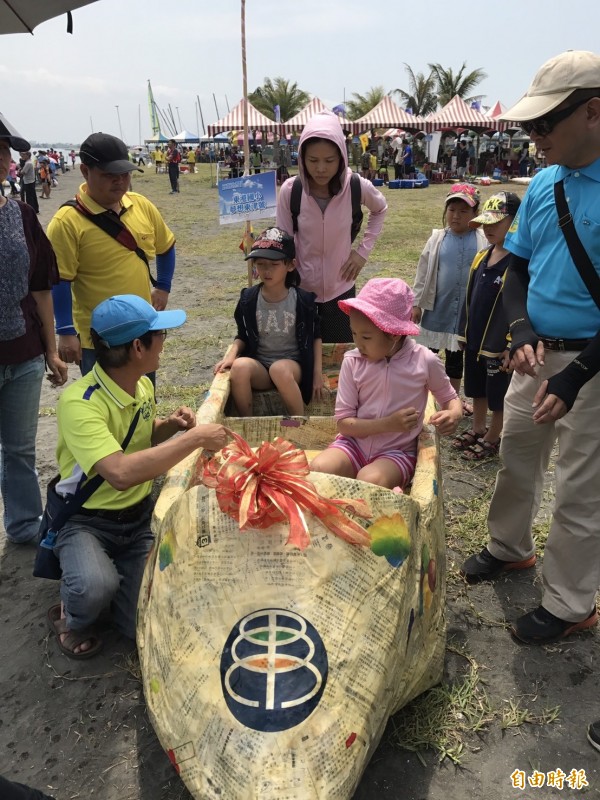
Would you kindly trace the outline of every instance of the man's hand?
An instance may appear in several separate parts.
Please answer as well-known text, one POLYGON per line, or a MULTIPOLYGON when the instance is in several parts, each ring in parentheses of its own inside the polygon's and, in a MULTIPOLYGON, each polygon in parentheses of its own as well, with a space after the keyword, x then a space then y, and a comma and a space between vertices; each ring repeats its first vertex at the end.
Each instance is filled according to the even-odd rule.
POLYGON ((231 436, 231 431, 222 425, 214 423, 202 424, 196 427, 197 435, 200 441, 200 446, 209 451, 215 452, 221 450, 227 443, 231 436))
POLYGON ((422 310, 419 306, 414 306, 412 309, 412 322, 415 324, 420 324, 422 316, 422 310))
POLYGON ((81 360, 81 346, 79 338, 75 335, 58 335, 58 355, 61 360, 67 363, 74 363, 79 364, 81 360))
POLYGON ((46 354, 46 361, 50 373, 46 375, 47 380, 55 387, 62 385, 66 382, 68 375, 68 368, 66 363, 60 359, 57 353, 52 353, 50 354, 46 354))
POLYGON ((544 347, 541 341, 538 341, 535 352, 530 344, 526 344, 516 349, 510 361, 510 366, 517 374, 522 375, 526 374, 532 377, 536 377, 536 365, 544 366, 544 347))
POLYGON ((151 293, 151 303, 155 310, 160 311, 164 310, 167 306, 169 297, 169 293, 167 291, 154 287, 151 293))
POLYGON ((341 268, 340 273, 342 280, 355 281, 366 262, 366 259, 359 255, 357 251, 352 250, 348 259, 341 268))
POLYGON ((560 398, 553 394, 547 394, 548 380, 543 381, 534 398, 532 405, 535 410, 533 414, 533 421, 537 424, 541 424, 555 421, 561 418, 567 413, 568 409, 565 403, 560 398))
POLYGON ((193 410, 189 407, 181 406, 169 416, 168 420, 172 422, 177 426, 179 430, 190 430, 196 426, 196 416, 193 410))

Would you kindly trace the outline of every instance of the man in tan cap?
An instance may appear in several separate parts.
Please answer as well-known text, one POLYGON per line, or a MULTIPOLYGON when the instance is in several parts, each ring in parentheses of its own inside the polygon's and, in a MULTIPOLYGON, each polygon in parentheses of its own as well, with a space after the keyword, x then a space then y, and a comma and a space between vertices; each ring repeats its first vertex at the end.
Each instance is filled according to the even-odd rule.
MULTIPOLYGON (((597 266, 600 258, 600 56, 590 52, 567 51, 543 64, 525 95, 504 117, 519 122, 550 165, 533 179, 504 243, 511 256, 504 292, 504 304, 512 338, 511 363, 515 371, 505 401, 505 423, 501 451, 502 463, 488 517, 489 545, 463 564, 462 573, 471 584, 496 577, 507 571, 533 567, 536 557, 531 527, 540 504, 545 472, 554 443, 558 440, 555 507, 544 555, 541 606, 517 619, 511 629, 516 638, 531 645, 554 641, 597 624, 596 595, 600 582, 600 424, 600 282, 597 268, 591 267, 591 281, 584 283, 568 245, 566 228, 571 219, 583 250, 597 266), (558 211, 562 191, 568 210, 558 211)), ((579 265, 586 260, 581 254, 574 256, 579 265)))

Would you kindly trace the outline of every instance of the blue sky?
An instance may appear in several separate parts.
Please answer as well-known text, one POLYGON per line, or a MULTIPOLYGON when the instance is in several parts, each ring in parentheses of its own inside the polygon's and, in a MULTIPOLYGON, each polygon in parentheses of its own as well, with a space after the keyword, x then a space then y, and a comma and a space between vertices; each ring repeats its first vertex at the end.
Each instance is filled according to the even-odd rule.
MULTIPOLYGON (((206 125, 217 120, 213 92, 221 117, 242 98, 239 0, 178 0, 177 4, 156 0, 100 0, 74 12, 74 35, 67 35, 65 17, 39 25, 33 35, 5 35, 0 38, 1 111, 25 137, 40 141, 80 143, 93 129, 120 135, 119 122, 128 145, 138 142, 140 107, 142 139, 150 134, 146 82, 150 78, 159 107, 171 106, 177 125, 196 131, 195 99, 198 94, 206 125)), ((468 69, 483 68, 488 76, 479 87, 488 106, 499 100, 509 107, 523 94, 537 69, 548 58, 566 49, 599 50, 600 4, 586 0, 572 0, 568 6, 555 0, 546 0, 545 4, 494 0, 483 3, 453 3, 448 0, 430 0, 426 3, 385 2, 372 5, 362 0, 246 0, 248 81, 249 92, 268 77, 283 76, 331 106, 379 84, 387 90, 406 87, 405 61, 416 71, 426 71, 429 61, 457 70, 466 59, 468 69)))

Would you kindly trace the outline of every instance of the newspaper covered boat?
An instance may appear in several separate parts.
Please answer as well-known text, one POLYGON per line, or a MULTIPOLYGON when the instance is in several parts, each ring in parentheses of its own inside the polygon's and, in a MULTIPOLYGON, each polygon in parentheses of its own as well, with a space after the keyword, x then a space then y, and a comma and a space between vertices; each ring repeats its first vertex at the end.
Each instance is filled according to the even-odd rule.
MULTIPOLYGON (((434 429, 426 424, 419 440, 417 467, 410 494, 400 494, 359 481, 314 473, 304 478, 322 503, 336 506, 344 520, 366 535, 360 544, 349 544, 326 514, 302 512, 310 538, 299 546, 289 543, 293 524, 279 521, 261 529, 244 526, 223 511, 220 490, 195 483, 202 468, 198 452, 169 473, 155 509, 156 544, 147 564, 138 612, 138 644, 148 711, 162 746, 194 798, 282 800, 305 798, 350 799, 392 713, 441 680, 445 645, 445 542, 438 455, 434 429), (370 513, 356 512, 364 502, 370 513)), ((276 392, 257 393, 253 418, 237 418, 230 414, 228 374, 217 375, 198 413, 198 423, 223 422, 255 448, 273 453, 271 442, 281 436, 274 460, 296 463, 305 453, 326 447, 335 434, 333 411, 339 366, 347 345, 324 345, 324 373, 330 390, 326 400, 308 407, 309 417, 284 419, 276 392)), ((263 512, 272 513, 276 503, 265 502, 263 512)), ((431 398, 426 420, 434 409, 431 398)))

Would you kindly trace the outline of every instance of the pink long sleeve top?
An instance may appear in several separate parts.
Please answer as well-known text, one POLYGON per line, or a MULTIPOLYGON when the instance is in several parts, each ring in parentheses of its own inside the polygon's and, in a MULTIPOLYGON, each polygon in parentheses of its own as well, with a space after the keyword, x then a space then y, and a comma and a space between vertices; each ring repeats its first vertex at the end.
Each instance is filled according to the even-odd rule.
POLYGON ((369 419, 379 419, 403 408, 414 407, 419 413, 418 425, 410 432, 391 432, 355 439, 368 461, 392 449, 414 451, 417 438, 422 429, 429 390, 442 407, 458 396, 445 373, 444 366, 438 356, 425 347, 407 337, 401 350, 390 358, 374 362, 363 357, 357 348, 345 354, 340 371, 335 410, 335 420, 348 418, 369 419))

